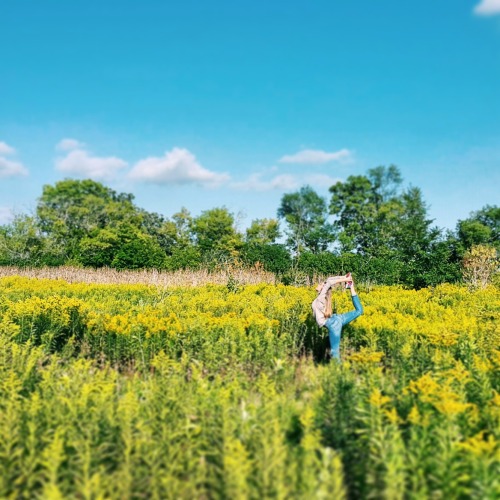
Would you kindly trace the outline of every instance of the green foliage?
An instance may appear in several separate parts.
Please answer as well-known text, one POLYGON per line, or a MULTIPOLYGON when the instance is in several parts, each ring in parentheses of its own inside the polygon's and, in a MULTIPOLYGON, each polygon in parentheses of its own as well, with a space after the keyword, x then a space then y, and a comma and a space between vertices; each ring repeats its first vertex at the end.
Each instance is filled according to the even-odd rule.
POLYGON ((308 313, 314 290, 280 286, 175 288, 167 290, 140 286, 102 286, 12 278, 0 281, 0 497, 5 498, 401 498, 497 498, 500 493, 500 388, 498 338, 498 290, 493 288, 471 292, 464 287, 446 285, 418 292, 376 287, 361 296, 367 312, 343 333, 343 364, 304 356, 305 338, 322 340, 308 313), (189 331, 166 329, 158 323, 174 312, 189 325, 189 331), (440 322, 436 337, 428 337, 433 321, 440 322), (447 337, 442 325, 457 331, 447 337))
POLYGON ((328 214, 325 200, 321 197, 309 186, 304 186, 298 191, 294 193, 285 194, 282 198, 280 206, 278 210, 278 217, 285 220, 288 225, 286 232, 287 238, 287 245, 298 255, 304 251, 309 251, 315 253, 326 250, 329 244, 334 241, 334 235, 332 226, 327 221, 328 214))
POLYGON ((203 254, 213 251, 220 252, 230 255, 234 255, 242 245, 242 235, 236 231, 234 215, 229 212, 227 208, 223 207, 204 211, 201 215, 193 219, 191 226, 191 230, 195 236, 197 244, 203 254))
POLYGON ((488 245, 493 246, 500 251, 500 207, 487 205, 481 209, 472 213, 468 219, 458 221, 456 230, 459 248, 458 253, 462 256, 466 251, 471 249, 475 245, 488 245))
POLYGON ((62 245, 68 258, 78 257, 78 247, 81 240, 96 230, 115 227, 123 222, 138 226, 141 220, 138 211, 133 204, 133 196, 129 194, 119 194, 99 183, 91 180, 65 180, 56 183, 55 186, 48 185, 44 186, 42 195, 39 200, 37 207, 37 215, 39 227, 44 233, 52 236, 58 244, 62 245))
POLYGON ((35 218, 27 215, 16 215, 11 223, 4 226, 0 226, 0 265, 34 266, 47 265, 56 265, 63 264, 62 249, 58 248, 53 239, 42 234, 36 222, 35 218))
POLYGON ((260 245, 273 244, 281 235, 279 229, 279 222, 275 219, 257 219, 252 221, 252 223, 250 227, 246 229, 246 233, 245 242, 248 244, 255 244, 260 245))
POLYGON ((196 218, 184 207, 170 218, 135 207, 132 194, 119 193, 95 181, 69 179, 45 186, 37 206, 36 217, 18 215, 11 223, 0 227, 0 265, 28 266, 63 265, 98 267, 108 266, 123 269, 155 268, 172 270, 205 268, 210 271, 220 270, 237 261, 252 267, 256 265, 276 274, 277 278, 291 284, 307 283, 317 275, 337 274, 349 271, 354 272, 359 280, 372 283, 397 284, 418 288, 461 280, 461 266, 465 253, 474 245, 488 245, 500 250, 500 209, 496 206, 485 206, 457 224, 456 231, 445 234, 433 225, 420 189, 413 187, 402 189, 402 178, 398 167, 392 166, 371 168, 366 175, 353 176, 330 187, 331 196, 329 210, 334 217, 333 225, 329 223, 326 201, 309 186, 283 196, 278 211, 278 217, 286 222, 285 244, 276 243, 281 236, 278 219, 255 219, 243 234, 237 230, 235 216, 225 207, 207 210, 196 218))
POLYGON ((441 233, 437 230, 430 230, 431 220, 427 220, 427 207, 423 201, 420 189, 411 187, 399 195, 399 187, 402 181, 399 169, 393 165, 389 167, 378 167, 369 171, 367 176, 350 176, 346 182, 339 182, 330 188, 331 194, 330 211, 336 218, 334 225, 337 229, 342 251, 354 251, 362 255, 380 258, 393 254, 406 263, 417 253, 426 253, 432 241, 436 240, 441 233))
POLYGON ((79 261, 86 266, 97 267, 110 266, 120 246, 120 238, 116 231, 105 229, 97 229, 92 237, 88 236, 81 239, 79 243, 79 261))
POLYGON ((289 270, 291 266, 291 257, 285 246, 281 244, 277 244, 257 243, 246 243, 241 250, 241 258, 244 263, 249 266, 254 266, 259 264, 267 271, 273 272, 279 276, 289 270))
POLYGON ((165 259, 165 269, 172 271, 190 269, 195 270, 200 268, 202 263, 202 256, 198 247, 191 245, 185 246, 177 245, 172 248, 171 254, 165 259))
POLYGON ((111 263, 111 267, 118 269, 163 268, 165 260, 165 253, 155 239, 148 235, 134 231, 130 228, 122 230, 119 236, 122 242, 111 263))

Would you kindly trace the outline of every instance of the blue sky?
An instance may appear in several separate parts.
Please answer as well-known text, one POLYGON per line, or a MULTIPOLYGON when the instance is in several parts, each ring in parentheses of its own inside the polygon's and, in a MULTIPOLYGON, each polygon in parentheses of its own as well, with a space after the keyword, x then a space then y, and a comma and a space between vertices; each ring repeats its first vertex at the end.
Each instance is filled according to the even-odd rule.
POLYGON ((93 178, 118 190, 133 193, 139 206, 170 216, 184 206, 194 214, 222 205, 238 215, 242 229, 256 218, 275 217, 282 195, 308 183, 327 199, 329 185, 379 165, 397 164, 407 184, 420 187, 437 226, 453 228, 457 220, 488 204, 500 204, 500 0, 380 1, 291 0, 287 1, 171 1, 19 0, 0 5, 0 223, 8 220, 12 212, 32 212, 44 186, 65 178, 93 178))

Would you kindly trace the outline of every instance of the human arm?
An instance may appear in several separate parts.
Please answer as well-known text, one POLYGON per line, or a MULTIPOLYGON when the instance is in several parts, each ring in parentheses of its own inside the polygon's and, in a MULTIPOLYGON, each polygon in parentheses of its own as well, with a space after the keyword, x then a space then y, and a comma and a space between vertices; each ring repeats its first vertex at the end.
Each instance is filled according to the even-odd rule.
POLYGON ((326 295, 326 294, 330 288, 339 283, 351 281, 350 273, 346 276, 333 276, 329 277, 322 283, 318 285, 316 289, 319 295, 326 295))

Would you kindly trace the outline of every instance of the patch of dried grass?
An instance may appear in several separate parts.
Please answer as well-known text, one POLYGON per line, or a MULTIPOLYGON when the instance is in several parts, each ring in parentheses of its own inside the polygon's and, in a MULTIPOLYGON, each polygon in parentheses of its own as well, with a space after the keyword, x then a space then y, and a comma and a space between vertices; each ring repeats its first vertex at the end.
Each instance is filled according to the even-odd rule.
POLYGON ((260 283, 275 284, 277 279, 274 274, 263 270, 257 266, 251 269, 247 269, 236 266, 229 266, 218 271, 200 270, 181 270, 172 272, 153 270, 133 270, 121 271, 109 268, 91 269, 64 266, 60 267, 22 268, 7 266, 0 266, 0 277, 15 276, 43 279, 59 279, 71 283, 80 282, 98 284, 138 284, 153 285, 165 287, 186 286, 197 286, 207 284, 218 284, 225 285, 231 280, 240 284, 256 284, 260 283))

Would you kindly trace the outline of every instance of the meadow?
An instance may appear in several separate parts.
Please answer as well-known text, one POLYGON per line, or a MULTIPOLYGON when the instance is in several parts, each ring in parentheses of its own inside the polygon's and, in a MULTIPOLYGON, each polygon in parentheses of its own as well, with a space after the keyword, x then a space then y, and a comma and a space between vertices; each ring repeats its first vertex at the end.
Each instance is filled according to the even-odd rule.
MULTIPOLYGON (((187 499, 498 498, 500 494, 500 289, 493 287, 475 291, 459 285, 441 285, 416 291, 396 287, 358 286, 366 313, 344 329, 341 347, 342 363, 328 360, 328 337, 313 322, 309 306, 315 295, 314 286, 287 286, 239 277, 209 283, 210 278, 180 282, 93 283, 19 275, 14 271, 0 278, 0 498, 157 499, 187 499)), ((334 301, 340 313, 351 308, 349 294, 338 292, 334 301)))

